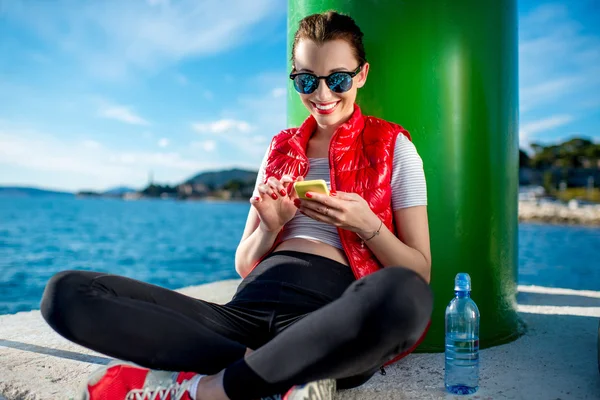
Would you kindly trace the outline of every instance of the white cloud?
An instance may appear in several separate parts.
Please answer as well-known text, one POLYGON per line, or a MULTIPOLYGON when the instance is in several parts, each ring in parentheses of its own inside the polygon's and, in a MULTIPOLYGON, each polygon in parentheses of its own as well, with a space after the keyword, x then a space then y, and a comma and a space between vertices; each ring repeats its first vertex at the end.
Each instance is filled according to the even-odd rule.
POLYGON ((12 0, 2 3, 2 14, 4 19, 31 29, 41 39, 58 46, 64 53, 73 57, 95 75, 107 78, 118 78, 136 70, 156 70, 185 58, 211 55, 231 49, 246 42, 258 40, 272 33, 275 25, 264 22, 285 15, 287 3, 280 0, 185 0, 174 2, 164 0, 132 1, 110 0, 99 2, 74 2, 70 0, 44 1, 34 2, 23 0, 12 0))
POLYGON ((520 92, 520 111, 524 112, 536 107, 555 101, 561 98, 566 94, 576 89, 576 86, 584 82, 582 76, 565 76, 555 79, 542 82, 535 85, 522 88, 520 92))
POLYGON ((570 115, 554 115, 547 118, 522 124, 520 128, 520 137, 521 147, 528 147, 529 143, 535 135, 570 123, 574 118, 570 115))
POLYGON ((246 133, 251 132, 253 128, 248 122, 240 120, 230 119, 221 119, 216 121, 204 122, 197 122, 192 124, 193 129, 197 132, 200 133, 221 134, 226 133, 246 133))
POLYGON ((523 125, 520 130, 524 135, 530 135, 564 125, 572 121, 573 117, 569 115, 556 115, 551 117, 541 120, 528 123, 523 125))
POLYGON ((254 136, 253 138, 252 136, 252 141, 256 143, 262 144, 267 142, 268 138, 264 136, 254 136))
MULTIPOLYGON (((198 133, 215 135, 215 141, 220 147, 235 149, 235 153, 243 153, 249 161, 250 168, 257 168, 265 152, 272 137, 286 127, 286 110, 285 89, 280 86, 270 84, 264 92, 253 96, 240 96, 232 107, 221 111, 221 115, 227 117, 212 121, 194 122, 191 128, 198 133)), ((275 72, 267 72, 254 77, 253 81, 266 83, 280 81, 283 75, 275 72)), ((198 141, 195 147, 201 146, 198 141)))
POLYGON ((123 152, 109 155, 108 161, 120 166, 147 166, 150 168, 164 168, 184 170, 195 172, 203 167, 203 164, 196 161, 195 160, 185 159, 177 152, 123 152))
MULTIPOLYGON (((521 125, 520 140, 522 146, 526 147, 534 136, 539 140, 542 133, 563 125, 565 132, 569 132, 569 124, 584 113, 589 113, 585 105, 600 102, 600 37, 591 33, 582 23, 573 17, 574 9, 564 4, 544 4, 521 16, 519 22, 519 72, 521 125)), ((553 133, 553 140, 561 140, 553 133)), ((589 132, 590 136, 598 132, 589 132)))
POLYGON ((189 82, 188 78, 184 75, 180 73, 179 73, 175 75, 175 79, 177 83, 183 86, 186 86, 189 82))
POLYGON ((281 88, 285 88, 287 83, 289 80, 289 75, 283 71, 267 71, 257 75, 253 78, 253 82, 264 87, 273 87, 275 91, 281 88))
POLYGON ((82 144, 85 148, 92 149, 98 149, 102 147, 102 146, 99 142, 92 140, 86 140, 82 142, 82 144))
POLYGON ((170 143, 169 139, 165 138, 161 138, 158 142, 157 144, 158 146, 163 148, 168 146, 170 143))
POLYGON ((204 141, 196 141, 191 144, 192 148, 196 149, 200 149, 206 152, 212 152, 216 149, 217 145, 215 141, 213 140, 208 140, 204 141))
POLYGON ((556 4, 547 4, 539 7, 521 18, 520 22, 519 61, 520 86, 525 95, 525 111, 548 102, 548 96, 557 101, 564 100, 564 94, 582 95, 593 92, 600 93, 600 73, 600 37, 587 33, 582 25, 571 16, 566 5, 556 4))
POLYGON ((147 0, 147 3, 152 6, 162 6, 169 5, 170 1, 171 0, 147 0))
MULTIPOLYGON (((257 169, 272 137, 286 127, 286 103, 285 98, 274 98, 274 94, 281 93, 279 85, 253 96, 242 96, 238 98, 234 108, 222 110, 222 115, 235 116, 243 116, 246 123, 241 125, 250 127, 241 131, 223 129, 228 133, 218 135, 218 142, 225 142, 225 145, 234 148, 249 158, 251 168, 257 169)), ((277 80, 282 74, 271 73, 265 73, 256 78, 266 81, 277 80)), ((234 118, 220 120, 221 123, 213 125, 213 128, 217 126, 222 127, 236 125, 231 123, 226 123, 222 121, 241 121, 234 118)), ((202 124, 200 131, 205 132, 211 124, 202 124)))
POLYGON ((107 105, 102 105, 99 111, 99 115, 105 118, 112 119, 126 123, 136 125, 149 125, 149 122, 137 114, 127 106, 119 105, 107 105))
POLYGON ((277 98, 284 97, 287 93, 287 92, 286 88, 282 87, 278 87, 278 88, 273 89, 271 93, 272 97, 277 98))
POLYGON ((241 111, 253 117, 253 123, 257 128, 256 130, 261 132, 261 134, 271 137, 287 127, 286 117, 287 113, 287 104, 285 96, 274 100, 274 93, 280 92, 277 87, 267 92, 254 96, 243 96, 238 99, 238 103, 241 111))
MULTIPOLYGON (((148 171, 155 171, 160 180, 171 183, 178 183, 198 171, 220 167, 220 165, 210 162, 201 162, 194 158, 187 158, 177 152, 127 151, 112 149, 105 146, 95 146, 93 141, 72 142, 61 140, 51 134, 21 129, 7 128, 0 127, 0 165, 10 165, 14 170, 31 171, 25 175, 34 177, 13 183, 45 187, 49 186, 69 190, 91 189, 102 190, 119 185, 126 185, 138 188, 146 184, 148 171)), ((3 183, 12 183, 8 180, 17 178, 2 176, 3 183)))

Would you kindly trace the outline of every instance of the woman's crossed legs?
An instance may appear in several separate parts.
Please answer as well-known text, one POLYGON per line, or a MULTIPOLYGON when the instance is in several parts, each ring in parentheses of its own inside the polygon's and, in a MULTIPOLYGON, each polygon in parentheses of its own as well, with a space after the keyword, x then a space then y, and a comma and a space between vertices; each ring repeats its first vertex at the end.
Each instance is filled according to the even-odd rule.
MULTIPOLYGON (((231 400, 255 398, 283 392, 295 384, 326 378, 336 378, 340 388, 356 386, 366 381, 378 367, 415 343, 425 329, 431 313, 432 301, 429 285, 415 273, 405 268, 386 268, 351 284, 340 297, 307 313, 304 306, 296 317, 275 304, 271 304, 272 310, 245 307, 239 302, 220 305, 195 299, 170 290, 120 276, 83 271, 64 271, 54 276, 49 282, 41 304, 42 314, 52 328, 71 341, 116 358, 131 361, 147 368, 215 374, 224 369, 223 382, 225 392, 231 400), (244 358, 247 348, 256 349, 253 353, 244 358)), ((308 303, 314 308, 316 298, 312 297, 308 303)))

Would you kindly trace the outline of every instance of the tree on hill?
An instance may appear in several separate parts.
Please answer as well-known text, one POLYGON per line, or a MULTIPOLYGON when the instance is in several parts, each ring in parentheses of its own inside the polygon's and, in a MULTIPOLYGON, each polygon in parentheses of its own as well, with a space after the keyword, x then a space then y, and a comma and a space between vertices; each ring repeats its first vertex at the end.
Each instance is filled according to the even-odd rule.
POLYGON ((239 191, 246 186, 247 186, 247 183, 241 180, 237 179, 233 179, 223 184, 223 189, 228 190, 235 192, 239 191))
POLYGON ((520 149, 519 152, 519 168, 529 167, 530 163, 530 158, 526 152, 520 149))
POLYGON ((233 181, 240 182, 244 184, 254 183, 257 175, 257 171, 244 170, 240 169, 230 169, 232 170, 214 171, 209 171, 200 173, 185 181, 184 184, 192 184, 201 183, 207 186, 211 191, 213 190, 224 189, 224 185, 233 181))
POLYGON ((552 167, 581 168, 597 168, 600 157, 600 144, 594 144, 591 140, 583 138, 573 138, 563 143, 545 146, 537 143, 530 144, 534 153, 530 163, 531 167, 541 169, 552 167))
POLYGON ((177 187, 175 186, 163 185, 155 184, 151 184, 145 188, 141 192, 142 194, 149 197, 159 197, 163 194, 173 195, 177 194, 177 187))

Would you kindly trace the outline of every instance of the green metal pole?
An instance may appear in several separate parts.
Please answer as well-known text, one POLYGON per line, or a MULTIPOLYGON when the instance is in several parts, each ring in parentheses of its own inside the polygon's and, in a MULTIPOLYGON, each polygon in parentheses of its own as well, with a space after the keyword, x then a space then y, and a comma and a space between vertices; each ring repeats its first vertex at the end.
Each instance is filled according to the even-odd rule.
MULTIPOLYGON (((516 0, 500 0, 492 2, 471 0, 289 0, 288 25, 288 55, 299 20, 308 15, 333 9, 351 15, 363 29, 367 58, 372 65, 366 86, 359 91, 358 102, 364 113, 396 122, 408 129, 423 160, 428 185, 429 215, 433 263, 431 283, 435 298, 432 324, 426 339, 417 350, 423 352, 435 352, 444 350, 444 314, 446 305, 453 296, 453 282, 456 272, 469 272, 473 283, 472 296, 481 311, 480 346, 484 348, 515 340, 524 329, 516 312, 517 249, 518 135, 517 40, 516 0)), ((297 127, 308 114, 290 84, 288 88, 288 124, 297 127)))

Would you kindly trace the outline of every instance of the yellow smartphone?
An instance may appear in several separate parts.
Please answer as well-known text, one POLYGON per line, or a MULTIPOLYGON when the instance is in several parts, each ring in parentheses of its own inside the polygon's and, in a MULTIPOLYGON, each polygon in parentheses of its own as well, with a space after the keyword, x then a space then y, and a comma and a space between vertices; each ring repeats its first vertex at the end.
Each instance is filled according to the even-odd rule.
POLYGON ((306 197, 306 192, 314 192, 324 194, 329 196, 329 191, 326 183, 322 178, 317 180, 299 181, 294 183, 294 188, 300 198, 311 200, 306 197))

